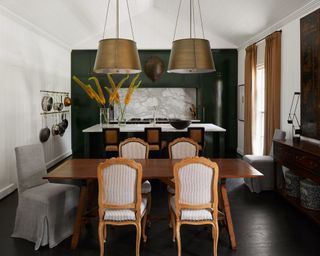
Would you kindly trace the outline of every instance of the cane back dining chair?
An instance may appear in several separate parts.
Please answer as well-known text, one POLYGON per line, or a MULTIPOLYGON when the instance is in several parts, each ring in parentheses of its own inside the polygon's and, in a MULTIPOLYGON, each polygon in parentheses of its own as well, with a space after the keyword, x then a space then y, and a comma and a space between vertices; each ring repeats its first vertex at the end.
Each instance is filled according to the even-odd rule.
MULTIPOLYGON (((183 159, 185 158, 198 156, 199 150, 199 145, 193 140, 189 138, 182 137, 176 139, 169 143, 168 147, 169 157, 171 159, 183 159)), ((167 188, 167 189, 169 193, 169 199, 170 201, 170 196, 175 194, 173 183, 172 182, 170 187, 170 183, 167 188)), ((170 181, 174 182, 174 178, 170 181)))
POLYGON ((145 140, 149 145, 149 151, 156 152, 160 153, 158 154, 160 155, 162 154, 162 150, 166 147, 167 143, 165 143, 167 142, 162 140, 162 134, 161 127, 146 127, 144 130, 145 136, 145 140))
POLYGON ((49 248, 54 247, 73 233, 73 228, 76 216, 76 212, 78 204, 80 190, 78 186, 67 184, 50 183, 43 178, 47 173, 43 149, 42 144, 35 144, 22 146, 15 148, 17 169, 18 190, 19 200, 16 214, 14 230, 11 237, 22 238, 35 243, 35 251, 41 246, 49 245, 49 248))
POLYGON ((202 152, 203 152, 205 145, 204 139, 205 129, 202 127, 188 127, 188 137, 192 139, 193 140, 198 143, 199 147, 199 151, 202 152))
MULTIPOLYGON (((149 153, 149 146, 146 142, 139 138, 132 137, 127 139, 123 141, 119 144, 119 156, 124 158, 131 159, 148 159, 149 153)), ((150 213, 151 207, 151 183, 147 180, 142 183, 142 187, 141 190, 142 194, 146 196, 148 200, 148 205, 147 210, 148 218, 150 213)))
POLYGON ((148 202, 146 197, 142 197, 141 194, 142 166, 133 160, 121 158, 111 158, 98 165, 98 177, 99 193, 98 197, 99 211, 99 225, 98 229, 100 248, 100 256, 104 256, 104 242, 107 237, 107 229, 106 225, 134 225, 136 229, 136 256, 140 256, 140 247, 141 231, 145 243, 147 239, 145 234, 146 216, 146 211, 148 202))
POLYGON ((182 249, 181 246, 180 227, 185 224, 194 225, 212 225, 213 251, 213 255, 217 256, 217 250, 219 234, 218 217, 218 179, 219 169, 217 164, 204 157, 196 157, 184 159, 174 165, 174 176, 176 192, 175 196, 171 197, 170 208, 173 226, 173 241, 177 240, 178 256, 181 256, 182 249))
POLYGON ((119 148, 120 136, 120 129, 118 128, 103 128, 103 135, 104 145, 104 149, 106 153, 109 152, 118 153, 119 148))
MULTIPOLYGON (((169 157, 171 159, 183 159, 185 158, 198 156, 199 150, 199 146, 196 142, 189 138, 183 137, 176 139, 169 143, 168 147, 169 157)), ((174 185, 174 179, 172 179, 167 181, 168 201, 169 208, 170 210, 170 205, 171 197, 174 196, 175 192, 174 185)), ((172 221, 170 218, 170 222, 169 226, 171 227, 172 225, 172 221)))

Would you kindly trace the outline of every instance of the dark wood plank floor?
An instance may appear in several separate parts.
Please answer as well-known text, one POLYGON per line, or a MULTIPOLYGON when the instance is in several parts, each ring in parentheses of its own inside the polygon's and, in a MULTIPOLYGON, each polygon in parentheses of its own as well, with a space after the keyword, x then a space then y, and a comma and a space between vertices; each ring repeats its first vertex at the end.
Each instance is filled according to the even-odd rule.
MULTIPOLYGON (((264 192, 259 195, 250 193, 245 186, 229 182, 229 194, 236 235, 238 243, 238 251, 232 251, 229 246, 229 242, 225 228, 221 228, 218 255, 265 256, 269 255, 278 256, 313 256, 320 255, 320 228, 281 199, 275 192, 264 192)), ((38 251, 34 251, 34 244, 24 240, 10 238, 13 227, 18 196, 16 192, 0 201, 0 255, 7 256, 24 255, 22 256, 35 255, 55 256, 66 255, 83 255, 90 256, 99 254, 99 248, 97 236, 97 230, 95 221, 89 224, 82 234, 78 249, 72 253, 69 249, 70 239, 66 240, 53 249, 44 246, 38 251)), ((148 242, 141 245, 141 256, 167 256, 176 255, 176 248, 171 239, 171 233, 166 220, 153 220, 152 225, 148 232, 148 242)), ((182 230, 182 241, 183 255, 195 256, 199 255, 203 256, 212 255, 212 248, 211 231, 209 227, 194 227, 184 226, 182 230)), ((122 227, 120 228, 108 229, 108 240, 106 246, 106 255, 134 255, 135 241, 135 230, 131 227, 122 227)), ((167 198, 165 186, 158 182, 153 182, 153 196, 152 215, 167 215, 167 198)))

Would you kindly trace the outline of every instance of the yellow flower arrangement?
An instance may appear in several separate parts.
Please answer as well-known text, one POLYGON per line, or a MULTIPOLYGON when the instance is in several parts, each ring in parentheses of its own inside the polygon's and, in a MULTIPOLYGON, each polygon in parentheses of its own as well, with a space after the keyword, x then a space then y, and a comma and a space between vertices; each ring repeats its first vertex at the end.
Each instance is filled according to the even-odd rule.
MULTIPOLYGON (((110 74, 107 74, 107 78, 110 84, 110 88, 106 86, 103 86, 109 95, 109 104, 112 105, 113 103, 119 106, 120 113, 119 120, 121 122, 124 117, 126 107, 130 102, 133 93, 140 85, 142 81, 141 80, 137 83, 136 83, 140 75, 139 73, 133 78, 129 86, 126 94, 124 100, 124 105, 121 104, 120 99, 119 90, 123 85, 129 78, 129 75, 127 75, 123 78, 120 81, 117 85, 110 74)), ((106 100, 104 96, 102 88, 99 81, 96 77, 91 77, 87 80, 93 80, 97 88, 98 93, 92 88, 90 84, 86 84, 82 82, 79 78, 74 75, 72 78, 86 93, 89 97, 97 102, 99 106, 105 108, 106 100)))

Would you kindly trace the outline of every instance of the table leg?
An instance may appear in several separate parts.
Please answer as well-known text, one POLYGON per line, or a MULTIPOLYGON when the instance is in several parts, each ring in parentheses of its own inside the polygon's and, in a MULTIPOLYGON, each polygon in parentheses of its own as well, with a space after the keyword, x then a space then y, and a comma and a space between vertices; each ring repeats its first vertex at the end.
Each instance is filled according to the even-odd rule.
POLYGON ((74 225, 72 238, 71 243, 71 248, 73 251, 77 247, 80 235, 82 223, 82 218, 86 209, 87 205, 87 199, 88 193, 87 186, 83 185, 81 187, 80 193, 79 204, 77 210, 75 223, 74 225))
POLYGON ((231 213, 230 206, 228 198, 225 180, 224 178, 223 180, 221 180, 220 188, 222 197, 222 201, 224 210, 225 217, 226 219, 228 232, 231 245, 232 250, 236 250, 237 245, 236 244, 236 239, 233 226, 231 213))

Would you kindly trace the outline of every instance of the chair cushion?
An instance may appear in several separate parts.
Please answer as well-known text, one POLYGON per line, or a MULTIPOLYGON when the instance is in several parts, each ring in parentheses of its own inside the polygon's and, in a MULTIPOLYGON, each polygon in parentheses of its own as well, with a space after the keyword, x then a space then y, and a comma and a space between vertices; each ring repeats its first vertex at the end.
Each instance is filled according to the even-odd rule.
POLYGON ((175 189, 169 185, 167 185, 167 189, 168 193, 169 193, 173 195, 175 194, 175 189))
POLYGON ((160 150, 159 145, 149 145, 149 151, 159 151, 160 150))
MULTIPOLYGON (((169 185, 167 185, 167 190, 170 194, 174 195, 175 193, 175 188, 169 185)), ((174 179, 172 179, 171 180, 174 184, 174 179)))
POLYGON ((265 155, 264 156, 252 155, 245 155, 244 157, 243 155, 243 160, 251 164, 255 162, 273 162, 273 157, 265 155))
MULTIPOLYGON (((212 209, 203 209, 199 210, 189 209, 183 209, 182 211, 181 209, 181 214, 180 216, 181 220, 192 221, 211 220, 212 220, 212 209)), ((175 212, 175 196, 172 196, 170 200, 170 205, 174 212, 175 212)))
MULTIPOLYGON (((160 149, 159 145, 153 144, 149 144, 149 151, 159 151, 160 149)), ((161 141, 161 149, 164 149, 167 145, 167 141, 161 141)))
MULTIPOLYGON (((132 220, 132 221, 136 220, 135 212, 133 209, 115 210, 111 209, 113 210, 106 210, 104 216, 104 220, 119 221, 123 221, 132 220)), ((147 199, 146 197, 142 197, 141 204, 141 216, 144 216, 147 204, 147 199)))
POLYGON ((161 141, 161 148, 164 149, 167 145, 167 141, 161 141))
MULTIPOLYGON (((49 204, 59 199, 70 200, 72 200, 79 199, 69 195, 73 194, 78 195, 80 190, 78 186, 66 184, 52 183, 46 183, 29 189, 23 192, 20 196, 20 197, 25 198, 29 198, 40 203, 49 204), (66 195, 68 194, 69 196, 66 195)), ((65 202, 66 205, 69 202, 65 202)))
POLYGON ((151 184, 148 180, 144 182, 143 182, 142 186, 141 191, 142 194, 146 194, 151 192, 151 184))
POLYGON ((105 147, 105 151, 118 151, 118 146, 116 145, 108 145, 105 147))

